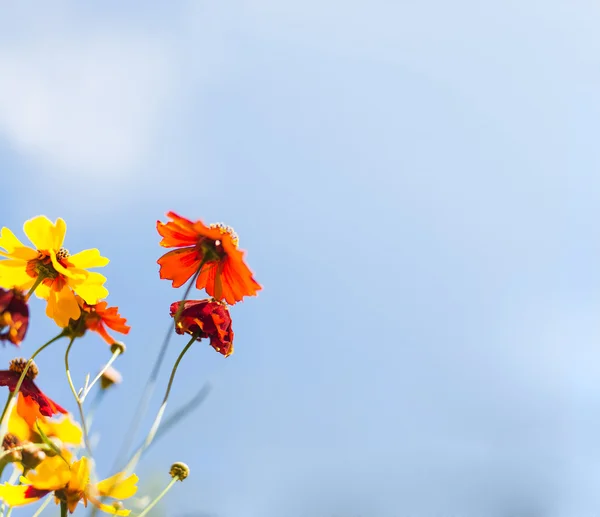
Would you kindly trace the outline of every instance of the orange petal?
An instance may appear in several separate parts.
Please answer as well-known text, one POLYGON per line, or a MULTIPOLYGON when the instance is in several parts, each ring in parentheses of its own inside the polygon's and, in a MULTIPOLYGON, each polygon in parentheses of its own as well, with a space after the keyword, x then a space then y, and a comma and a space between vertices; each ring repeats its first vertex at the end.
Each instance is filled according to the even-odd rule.
POLYGON ((157 261, 160 266, 159 274, 161 279, 167 279, 172 280, 172 286, 177 288, 185 284, 195 273, 200 265, 201 255, 195 248, 181 248, 166 253, 157 261))

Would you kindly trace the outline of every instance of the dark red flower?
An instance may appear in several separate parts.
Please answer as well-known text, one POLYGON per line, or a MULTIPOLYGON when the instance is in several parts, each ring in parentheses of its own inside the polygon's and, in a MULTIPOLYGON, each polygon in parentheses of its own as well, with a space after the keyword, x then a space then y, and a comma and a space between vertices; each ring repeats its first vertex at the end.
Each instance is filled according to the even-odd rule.
MULTIPOLYGON (((33 382, 38 373, 37 366, 33 362, 29 368, 20 388, 20 392, 25 396, 35 401, 39 406, 39 410, 42 415, 49 417, 60 412, 64 414, 68 413, 67 411, 43 393, 33 382)), ((19 379, 28 360, 21 358, 11 360, 9 365, 9 369, 0 371, 0 386, 7 386, 12 393, 15 390, 19 379)))
MULTIPOLYGON (((187 333, 191 335, 197 335, 198 342, 203 338, 209 338, 211 346, 226 357, 234 352, 232 322, 227 305, 213 299, 204 300, 188 300, 183 302, 183 307, 176 325, 176 333, 181 334, 187 333)), ((170 308, 171 317, 175 317, 180 306, 180 302, 173 302, 170 308)))
POLYGON ((23 292, 17 289, 7 290, 0 288, 0 341, 9 341, 15 345, 19 345, 24 338, 27 331, 29 318, 29 309, 23 292))

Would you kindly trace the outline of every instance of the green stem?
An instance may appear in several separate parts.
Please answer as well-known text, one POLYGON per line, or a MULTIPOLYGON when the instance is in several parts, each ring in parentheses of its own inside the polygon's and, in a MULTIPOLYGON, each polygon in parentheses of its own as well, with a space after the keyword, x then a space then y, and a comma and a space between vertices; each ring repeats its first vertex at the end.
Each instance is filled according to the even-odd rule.
POLYGON ((178 479, 177 477, 174 477, 163 491, 136 517, 143 517, 147 515, 150 510, 164 497, 173 486, 178 479))
POLYGON ((68 509, 66 501, 61 500, 60 506, 61 516, 62 517, 68 517, 68 509))
POLYGON ((163 417, 172 386, 174 381, 177 370, 180 363, 186 353, 197 339, 197 335, 195 333, 179 355, 173 367, 164 397, 160 408, 143 445, 135 453, 125 468, 125 471, 128 475, 132 473, 140 459, 142 455, 152 442, 157 432, 163 417))
POLYGON ((121 353, 121 349, 117 349, 113 354, 111 358, 90 384, 88 385, 87 389, 85 389, 80 398, 82 405, 85 400, 91 389, 100 379, 104 373, 108 370, 121 353))
POLYGON ((65 353, 65 365, 68 382, 77 404, 81 421, 84 442, 88 455, 92 458, 92 449, 89 440, 88 431, 81 398, 79 396, 71 377, 69 365, 69 354, 72 346, 76 338, 72 336, 65 353))
POLYGON ((155 387, 160 369, 164 360, 169 343, 175 329, 183 308, 183 303, 187 298, 199 275, 206 262, 203 260, 200 264, 197 270, 189 282, 182 298, 179 303, 178 311, 170 324, 160 349, 155 363, 148 379, 132 422, 128 430, 125 434, 126 438, 123 443, 116 458, 115 464, 112 470, 120 470, 119 459, 127 456, 137 433, 139 425, 147 411, 149 402, 155 387))
POLYGON ((47 275, 42 274, 38 274, 37 278, 25 297, 25 301, 27 302, 40 284, 47 278, 47 275))
POLYGON ((10 392, 8 398, 1 415, 0 416, 0 436, 3 438, 6 433, 8 425, 8 419, 10 415, 9 411, 9 407, 16 395, 19 391, 30 367, 35 357, 42 351, 51 344, 66 335, 66 330, 63 330, 62 332, 44 344, 34 352, 26 364, 14 390, 10 392))

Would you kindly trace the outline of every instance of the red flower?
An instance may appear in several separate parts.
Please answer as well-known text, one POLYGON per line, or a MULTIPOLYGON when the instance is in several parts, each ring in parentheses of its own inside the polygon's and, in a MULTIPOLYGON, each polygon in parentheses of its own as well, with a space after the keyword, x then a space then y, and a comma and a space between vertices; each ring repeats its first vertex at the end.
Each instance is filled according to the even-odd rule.
POLYGON ((157 220, 157 229, 162 238, 159 245, 169 248, 179 248, 166 253, 157 261, 160 266, 160 278, 172 280, 172 287, 181 287, 202 267, 195 284, 198 289, 205 288, 208 294, 219 300, 223 300, 232 305, 247 296, 254 296, 262 288, 254 279, 250 270, 243 260, 244 252, 238 249, 238 237, 231 228, 221 224, 205 225, 200 221, 193 222, 170 211, 167 215, 171 220, 165 224, 157 220))
MULTIPOLYGON (((183 303, 183 309, 177 322, 175 331, 179 334, 187 333, 191 335, 197 335, 198 342, 203 338, 210 338, 210 345, 218 352, 222 354, 226 357, 233 353, 233 340, 234 334, 232 328, 232 321, 227 307, 224 303, 216 301, 213 299, 207 299, 203 300, 188 300, 183 303)), ((173 302, 170 307, 171 316, 173 317, 177 314, 180 302, 173 302)))
MULTIPOLYGON (((33 381, 38 374, 38 370, 36 364, 32 363, 29 368, 20 388, 20 392, 25 396, 35 401, 39 406, 40 413, 45 416, 49 417, 60 412, 64 414, 68 413, 67 411, 43 393, 36 385, 33 381)), ((21 358, 11 360, 9 366, 9 370, 0 371, 0 386, 7 386, 11 392, 15 391, 19 379, 28 360, 21 358)))
POLYGON ((19 345, 24 338, 27 331, 29 318, 29 309, 23 292, 17 289, 7 290, 0 288, 0 341, 9 341, 15 345, 19 345))
POLYGON ((97 332, 110 346, 117 341, 107 331, 105 326, 115 331, 127 335, 131 329, 126 323, 126 319, 120 316, 118 307, 107 307, 107 301, 102 301, 95 305, 87 304, 81 297, 77 296, 76 297, 81 309, 81 318, 76 322, 72 322, 72 329, 80 329, 82 334, 86 329, 97 332))

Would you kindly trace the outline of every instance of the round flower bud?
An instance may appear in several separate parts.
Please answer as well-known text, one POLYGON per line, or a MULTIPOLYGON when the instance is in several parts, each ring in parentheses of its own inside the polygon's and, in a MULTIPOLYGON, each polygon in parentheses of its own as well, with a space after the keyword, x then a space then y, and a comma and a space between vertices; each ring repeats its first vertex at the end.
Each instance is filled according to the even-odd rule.
POLYGON ((186 463, 180 462, 176 462, 171 466, 170 473, 171 477, 176 478, 180 481, 182 481, 189 476, 189 468, 186 463))
POLYGON ((111 366, 109 366, 102 374, 100 378, 100 385, 103 390, 105 390, 115 384, 119 384, 122 380, 122 376, 116 369, 111 366))
POLYGON ((126 349, 126 347, 124 343, 120 342, 114 342, 111 346, 110 350, 114 355, 117 351, 121 354, 125 353, 126 349))

